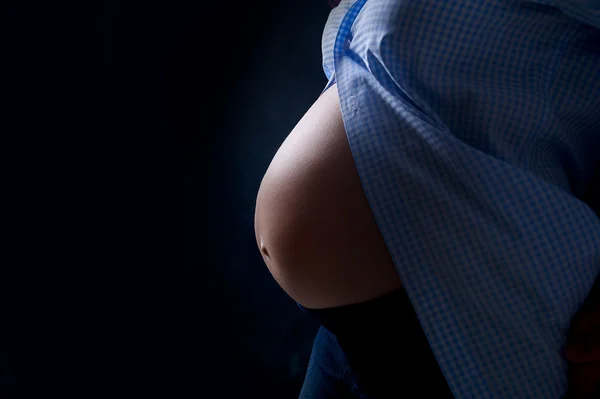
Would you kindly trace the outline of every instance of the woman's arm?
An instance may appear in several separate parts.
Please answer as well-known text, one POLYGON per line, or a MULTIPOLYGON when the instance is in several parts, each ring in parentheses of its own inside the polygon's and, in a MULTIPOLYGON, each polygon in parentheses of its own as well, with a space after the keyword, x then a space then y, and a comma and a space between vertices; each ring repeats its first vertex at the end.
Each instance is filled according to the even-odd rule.
MULTIPOLYGON (((600 398, 600 277, 599 275, 592 289, 583 306, 572 319, 565 349, 565 355, 569 362, 568 381, 568 393, 566 399, 600 398)), ((592 208, 600 219, 600 162, 590 183, 588 190, 582 200, 592 208)))
POLYGON ((565 355, 569 362, 568 381, 568 393, 566 399, 591 399, 600 397, 600 276, 599 276, 583 306, 573 318, 569 332, 565 349, 565 355))

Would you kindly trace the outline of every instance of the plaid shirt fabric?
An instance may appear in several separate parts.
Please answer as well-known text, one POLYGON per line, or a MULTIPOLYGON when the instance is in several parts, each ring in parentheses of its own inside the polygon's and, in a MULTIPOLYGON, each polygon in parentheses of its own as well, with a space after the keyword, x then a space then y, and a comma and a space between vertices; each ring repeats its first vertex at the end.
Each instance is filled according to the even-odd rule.
POLYGON ((563 350, 571 318, 582 305, 600 271, 600 220, 585 198, 600 159, 600 1, 343 0, 331 12, 323 33, 323 68, 329 80, 325 90, 336 81, 347 135, 363 188, 399 274, 441 368, 456 398, 561 398, 567 390, 567 362, 563 350))

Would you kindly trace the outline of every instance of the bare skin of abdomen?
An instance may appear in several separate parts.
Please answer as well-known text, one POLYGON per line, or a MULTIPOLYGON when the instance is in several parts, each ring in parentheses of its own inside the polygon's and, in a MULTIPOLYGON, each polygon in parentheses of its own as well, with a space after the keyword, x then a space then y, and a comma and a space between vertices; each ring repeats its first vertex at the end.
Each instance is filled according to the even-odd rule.
POLYGON ((264 176, 258 193, 255 214, 255 233, 259 249, 270 272, 278 283, 295 301, 308 308, 319 309, 359 303, 387 294, 401 287, 401 283, 363 191, 347 139, 340 108, 337 86, 333 84, 312 106, 295 127, 278 150, 264 176))

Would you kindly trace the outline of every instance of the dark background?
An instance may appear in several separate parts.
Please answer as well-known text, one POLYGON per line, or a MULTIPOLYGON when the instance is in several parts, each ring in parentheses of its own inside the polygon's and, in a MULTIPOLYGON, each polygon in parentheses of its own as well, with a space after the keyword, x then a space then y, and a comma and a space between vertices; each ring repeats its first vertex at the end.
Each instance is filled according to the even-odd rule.
POLYGON ((260 181, 278 147, 327 84, 321 68, 321 33, 331 7, 326 0, 248 1, 78 1, 5 1, 0 4, 0 90, 2 101, 0 148, 2 153, 3 243, 0 282, 0 398, 61 397, 297 398, 317 325, 302 313, 273 280, 261 258, 254 238, 253 211, 260 181))

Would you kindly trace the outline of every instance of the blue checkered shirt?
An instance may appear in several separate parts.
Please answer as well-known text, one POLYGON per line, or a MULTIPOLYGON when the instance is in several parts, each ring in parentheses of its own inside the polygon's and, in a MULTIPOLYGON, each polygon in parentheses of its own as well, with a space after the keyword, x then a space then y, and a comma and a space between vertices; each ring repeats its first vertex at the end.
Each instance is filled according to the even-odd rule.
POLYGON ((600 158, 600 1, 438 0, 343 0, 330 14, 322 36, 323 68, 329 81, 325 90, 336 81, 347 135, 363 188, 396 267, 444 375, 456 398, 561 398, 567 390, 567 363, 562 353, 571 318, 584 301, 600 271, 600 220, 591 206, 582 199, 592 183, 600 158))

